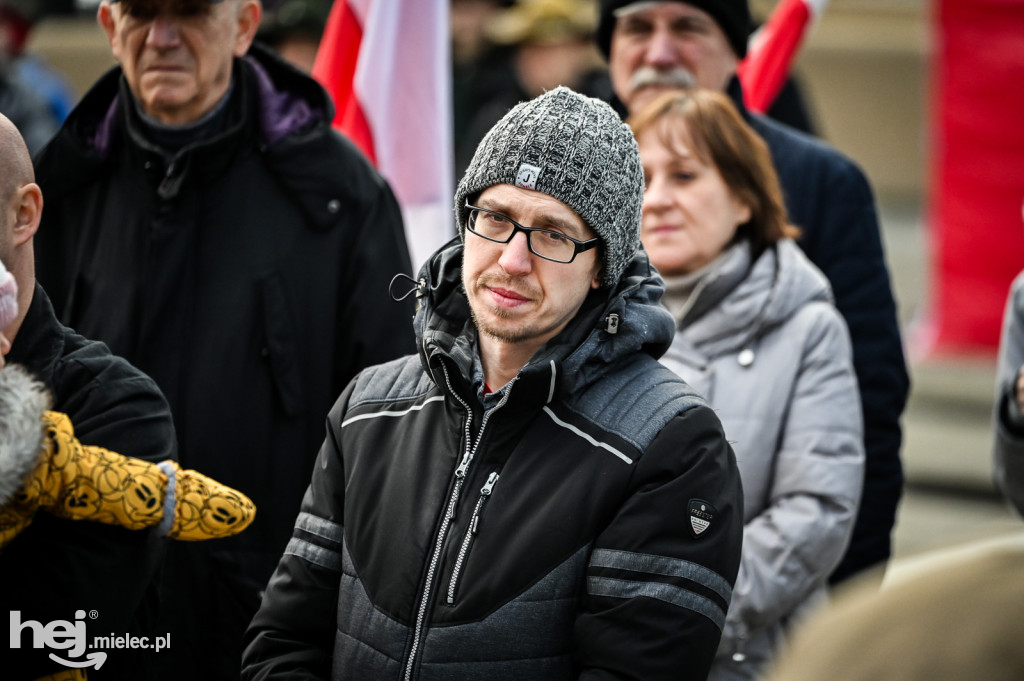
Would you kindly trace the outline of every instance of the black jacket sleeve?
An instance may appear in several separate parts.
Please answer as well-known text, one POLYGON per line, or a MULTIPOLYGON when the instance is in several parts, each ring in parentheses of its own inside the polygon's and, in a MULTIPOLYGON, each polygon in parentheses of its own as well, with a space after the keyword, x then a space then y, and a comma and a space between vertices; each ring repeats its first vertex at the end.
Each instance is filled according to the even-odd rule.
POLYGON ((613 521, 597 538, 587 571, 586 590, 574 630, 580 681, 705 681, 717 649, 740 562, 743 527, 743 507, 741 485, 735 457, 712 410, 697 406, 667 424, 639 461, 631 490, 613 521))

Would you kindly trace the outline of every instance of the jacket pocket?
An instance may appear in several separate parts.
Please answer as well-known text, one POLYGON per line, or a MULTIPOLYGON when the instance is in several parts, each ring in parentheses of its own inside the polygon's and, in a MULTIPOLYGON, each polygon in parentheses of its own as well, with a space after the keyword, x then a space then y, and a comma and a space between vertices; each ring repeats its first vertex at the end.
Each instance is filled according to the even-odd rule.
POLYGON ((298 345, 295 336, 293 318, 280 274, 275 272, 260 280, 265 338, 264 354, 269 363, 270 372, 284 411, 286 415, 293 416, 307 410, 307 399, 299 363, 298 345))

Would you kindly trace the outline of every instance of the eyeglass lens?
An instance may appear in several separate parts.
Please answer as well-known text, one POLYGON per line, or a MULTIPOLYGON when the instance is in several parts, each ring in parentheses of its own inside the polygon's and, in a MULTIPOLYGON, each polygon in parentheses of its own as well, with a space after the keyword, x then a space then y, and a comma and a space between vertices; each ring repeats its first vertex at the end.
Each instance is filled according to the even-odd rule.
MULTIPOLYGON (((542 257, 561 262, 570 262, 575 254, 575 244, 567 237, 557 232, 552 231, 520 227, 526 232, 532 252, 542 257)), ((506 243, 511 240, 516 227, 508 218, 495 213, 491 213, 481 210, 472 210, 470 216, 470 229, 479 235, 494 241, 506 243)))

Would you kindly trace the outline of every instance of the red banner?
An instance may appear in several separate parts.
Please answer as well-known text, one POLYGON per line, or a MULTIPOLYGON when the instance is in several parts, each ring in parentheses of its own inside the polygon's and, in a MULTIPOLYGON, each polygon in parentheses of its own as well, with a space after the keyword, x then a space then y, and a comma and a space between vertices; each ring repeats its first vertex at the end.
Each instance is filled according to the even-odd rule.
POLYGON ((377 163, 372 133, 355 89, 355 73, 362 44, 363 30, 359 19, 348 2, 340 1, 333 4, 320 44, 312 74, 330 94, 336 108, 333 126, 348 136, 373 164, 377 163))
POLYGON ((312 73, 332 97, 337 111, 333 125, 352 140, 374 164, 391 186, 402 210, 407 240, 415 269, 435 250, 455 234, 451 202, 452 184, 451 62, 449 52, 449 0, 335 0, 317 54, 312 73))
POLYGON ((931 167, 928 214, 932 251, 930 315, 918 330, 916 355, 995 351, 998 346, 1001 318, 1011 281, 1024 266, 1024 228, 1021 221, 1024 198, 1024 3, 1019 0, 937 0, 932 78, 931 167))

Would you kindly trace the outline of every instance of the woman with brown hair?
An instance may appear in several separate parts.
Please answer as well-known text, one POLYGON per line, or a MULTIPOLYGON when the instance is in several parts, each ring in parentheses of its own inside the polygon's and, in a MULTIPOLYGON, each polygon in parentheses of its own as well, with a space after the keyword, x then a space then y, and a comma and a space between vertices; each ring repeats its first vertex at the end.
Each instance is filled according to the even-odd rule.
POLYGON ((638 142, 646 180, 641 241, 667 283, 663 302, 676 320, 677 329, 672 346, 660 360, 703 394, 717 411, 736 454, 744 489, 745 523, 741 566, 710 680, 758 678, 781 642, 788 622, 824 594, 827 577, 843 555, 851 533, 861 493, 864 457, 860 405, 847 328, 833 304, 828 281, 805 257, 792 239, 800 232, 789 224, 767 147, 744 122, 725 95, 708 91, 665 93, 629 119, 638 142))

